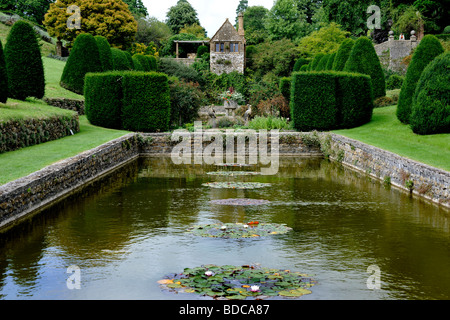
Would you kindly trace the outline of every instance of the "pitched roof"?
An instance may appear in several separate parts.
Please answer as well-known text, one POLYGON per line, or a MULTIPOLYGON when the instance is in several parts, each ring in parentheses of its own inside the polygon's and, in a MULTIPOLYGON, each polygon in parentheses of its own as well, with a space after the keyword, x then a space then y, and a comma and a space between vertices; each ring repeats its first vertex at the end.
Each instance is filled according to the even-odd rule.
POLYGON ((241 36, 235 28, 230 22, 227 17, 227 19, 211 39, 210 42, 217 41, 241 41, 245 42, 245 37, 241 36))

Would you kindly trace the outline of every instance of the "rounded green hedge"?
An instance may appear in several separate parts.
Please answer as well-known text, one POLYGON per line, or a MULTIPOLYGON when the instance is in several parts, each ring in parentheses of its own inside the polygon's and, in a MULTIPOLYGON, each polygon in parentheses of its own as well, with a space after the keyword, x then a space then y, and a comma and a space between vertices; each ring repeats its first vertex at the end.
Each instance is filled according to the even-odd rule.
POLYGON ((349 57, 344 67, 343 71, 348 72, 365 74, 370 76, 372 80, 373 93, 375 99, 377 98, 386 96, 386 88, 384 72, 383 72, 380 61, 377 55, 372 42, 368 37, 361 37, 356 40, 349 57))
POLYGON ((294 72, 300 71, 300 69, 303 65, 307 65, 310 61, 307 59, 302 58, 298 58, 295 63, 293 69, 294 72))
POLYGON ((335 52, 331 54, 330 55, 330 56, 327 63, 326 68, 326 70, 333 70, 333 67, 334 61, 336 57, 336 52, 335 52))
POLYGON ((290 92, 291 82, 291 78, 289 77, 282 77, 281 79, 280 77, 279 88, 281 93, 285 98, 289 103, 290 97, 290 92))
POLYGON ((315 69, 317 71, 325 71, 327 67, 328 62, 331 55, 329 54, 325 54, 320 60, 316 66, 315 69))
POLYGON ((401 76, 396 74, 393 74, 387 79, 386 84, 386 88, 389 90, 399 89, 401 88, 404 81, 404 77, 401 76))
POLYGON ((210 50, 208 46, 202 45, 198 47, 197 52, 197 58, 202 58, 202 57, 205 53, 209 53, 210 50))
POLYGON ((8 78, 6 68, 6 64, 4 55, 3 48, 1 41, 0 42, 0 103, 6 103, 8 98, 8 78))
MULTIPOLYGON (((134 54, 133 57, 133 59, 138 60, 141 67, 142 67, 142 71, 151 71, 152 69, 148 56, 141 54, 134 54)), ((138 70, 137 68, 136 70, 138 70)))
POLYGON ((20 20, 14 24, 9 33, 4 51, 8 81, 8 87, 9 97, 20 100, 24 100, 28 97, 34 97, 40 99, 45 95, 45 82, 44 71, 40 48, 37 38, 32 26, 27 22, 20 20))
POLYGON ((77 36, 62 74, 60 83, 62 87, 78 94, 83 94, 84 90, 84 78, 87 73, 92 72, 103 72, 98 46, 96 40, 93 35, 84 33, 77 36))
POLYGON ((344 68, 349 56, 355 42, 353 39, 347 39, 343 41, 338 50, 336 53, 336 56, 333 62, 332 70, 338 71, 342 71, 344 68))
MULTIPOLYGON (((111 50, 112 55, 113 59, 114 70, 123 71, 125 71, 133 69, 134 65, 135 64, 130 64, 130 60, 125 51, 123 51, 117 48, 112 47, 111 50)), ((130 54, 131 62, 132 63, 133 61, 131 55, 130 54)))
POLYGON ((447 51, 437 57, 424 69, 417 85, 413 99, 410 123, 413 132, 423 135, 427 134, 450 133, 450 52, 447 51))
POLYGON ((321 60, 325 55, 324 53, 319 53, 315 55, 311 63, 310 64, 310 70, 313 71, 317 70, 317 67, 321 60))
POLYGON ((97 43, 97 44, 99 51, 103 71, 109 71, 113 70, 113 62, 110 45, 108 41, 105 37, 98 35, 94 37, 97 43))
POLYGON ((411 111, 412 101, 417 84, 424 69, 433 59, 444 52, 444 50, 439 40, 432 35, 426 35, 420 42, 414 52, 406 74, 405 79, 402 85, 397 106, 397 118, 403 123, 408 124, 410 119, 411 111))
POLYGON ((373 100, 372 83, 370 77, 366 75, 331 71, 323 71, 321 72, 313 71, 311 72, 298 72, 292 74, 290 102, 291 115, 295 128, 300 131, 323 130, 328 130, 342 128, 350 128, 359 126, 370 121, 373 109, 373 100))

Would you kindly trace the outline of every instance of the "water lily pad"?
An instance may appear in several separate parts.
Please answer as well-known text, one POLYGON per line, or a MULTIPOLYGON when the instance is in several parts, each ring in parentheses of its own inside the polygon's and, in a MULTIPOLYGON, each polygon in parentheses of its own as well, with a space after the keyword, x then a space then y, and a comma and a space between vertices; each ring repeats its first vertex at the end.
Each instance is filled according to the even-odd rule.
POLYGON ((165 279, 158 281, 162 288, 171 291, 189 293, 212 297, 216 299, 243 300, 247 298, 260 299, 264 299, 275 296, 293 298, 298 298, 306 294, 312 293, 308 288, 315 285, 316 281, 309 276, 298 272, 292 272, 288 270, 264 268, 250 265, 238 266, 227 265, 223 266, 211 265, 200 266, 202 267, 189 268, 185 268, 182 273, 169 275, 165 279))
POLYGON ((187 231, 197 236, 217 238, 246 238, 263 237, 284 234, 292 230, 293 229, 283 224, 267 223, 260 223, 256 221, 252 221, 246 224, 242 223, 221 223, 197 225, 190 227, 187 231))
POLYGON ((213 200, 209 201, 213 204, 220 205, 246 206, 257 205, 261 205, 270 204, 270 200, 257 199, 237 198, 230 198, 228 199, 221 199, 213 200))
POLYGON ((267 187, 271 185, 270 183, 252 182, 228 182, 222 181, 224 182, 214 182, 204 183, 201 185, 213 188, 224 189, 254 189, 267 187))
POLYGON ((246 171, 218 171, 214 172, 209 172, 206 174, 210 175, 229 176, 249 176, 258 175, 262 174, 260 172, 246 171))

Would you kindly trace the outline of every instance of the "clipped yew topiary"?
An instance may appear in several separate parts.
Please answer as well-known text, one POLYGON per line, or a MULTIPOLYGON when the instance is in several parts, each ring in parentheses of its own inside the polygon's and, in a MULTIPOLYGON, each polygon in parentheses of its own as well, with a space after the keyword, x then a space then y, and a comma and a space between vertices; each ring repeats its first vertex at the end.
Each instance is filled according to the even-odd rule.
POLYGON ((0 103, 6 103, 8 98, 8 81, 6 67, 5 56, 4 58, 3 47, 1 41, 0 42, 0 103))
POLYGON ((151 71, 151 66, 148 57, 142 54, 135 54, 131 57, 133 57, 133 59, 139 61, 140 67, 140 69, 136 69, 136 70, 147 71, 151 71))
POLYGON ((306 59, 302 58, 298 58, 295 63, 293 69, 294 72, 300 71, 300 69, 303 65, 307 65, 310 61, 306 59))
POLYGON ((412 101, 417 84, 425 67, 436 57, 444 52, 444 50, 439 40, 434 35, 426 35, 420 42, 414 52, 406 74, 405 79, 402 85, 397 106, 397 118, 403 123, 408 124, 411 113, 412 101))
POLYGON ((344 67, 343 71, 348 72, 359 73, 369 75, 372 80, 374 99, 386 96, 386 88, 384 72, 383 72, 380 61, 377 55, 372 42, 368 37, 361 37, 356 40, 349 57, 344 67))
POLYGON ((320 60, 316 66, 315 69, 317 71, 322 71, 326 70, 327 65, 330 57, 330 54, 325 54, 320 60))
MULTIPOLYGON (((123 51, 117 48, 112 47, 111 50, 112 55, 113 59, 114 70, 122 71, 127 70, 131 70, 135 64, 131 65, 130 66, 130 62, 125 51, 123 51)), ((133 62, 133 61, 130 54, 131 62, 133 62)))
POLYGON ((448 51, 436 57, 432 62, 431 61, 423 71, 418 82, 413 99, 410 120, 410 124, 413 132, 423 135, 427 134, 450 133, 450 52, 448 51))
POLYGON ((290 94, 291 78, 289 77, 282 77, 281 79, 280 77, 279 88, 282 95, 283 95, 287 102, 289 102, 290 98, 290 94))
POLYGON ((338 71, 342 71, 344 68, 349 56, 355 42, 353 39, 347 39, 343 41, 338 50, 336 53, 336 56, 333 62, 332 70, 338 71))
POLYGON ((43 64, 39 44, 32 26, 28 23, 24 21, 19 21, 14 24, 9 33, 4 51, 8 81, 8 87, 9 97, 20 100, 24 100, 28 97, 34 97, 41 99, 45 94, 45 81, 43 64))
POLYGON ((333 70, 333 64, 336 56, 336 52, 335 52, 331 54, 329 58, 326 66, 326 70, 333 70))
POLYGON ((103 71, 100 55, 96 40, 93 35, 84 33, 77 36, 62 74, 60 83, 62 87, 78 94, 83 94, 84 90, 84 78, 87 73, 92 72, 99 72, 103 71))
POLYGON ((315 55, 314 58, 310 64, 310 70, 312 71, 316 70, 317 66, 321 60, 325 55, 324 53, 319 53, 315 55))
POLYGON ((108 41, 105 37, 97 35, 95 38, 99 51, 103 71, 109 71, 113 70, 113 62, 110 45, 108 41))

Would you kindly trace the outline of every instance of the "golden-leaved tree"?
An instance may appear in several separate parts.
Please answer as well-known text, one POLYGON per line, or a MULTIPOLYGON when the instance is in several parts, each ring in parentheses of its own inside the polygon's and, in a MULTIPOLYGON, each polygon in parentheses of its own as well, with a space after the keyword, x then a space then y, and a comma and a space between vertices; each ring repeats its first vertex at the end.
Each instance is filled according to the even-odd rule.
POLYGON ((82 33, 88 33, 94 35, 100 35, 105 37, 111 45, 120 49, 126 49, 133 43, 135 35, 137 31, 137 23, 130 11, 128 5, 121 0, 56 0, 56 2, 51 4, 49 10, 45 16, 44 23, 50 35, 57 38, 60 41, 68 41, 67 47, 71 47, 75 38, 82 33))

